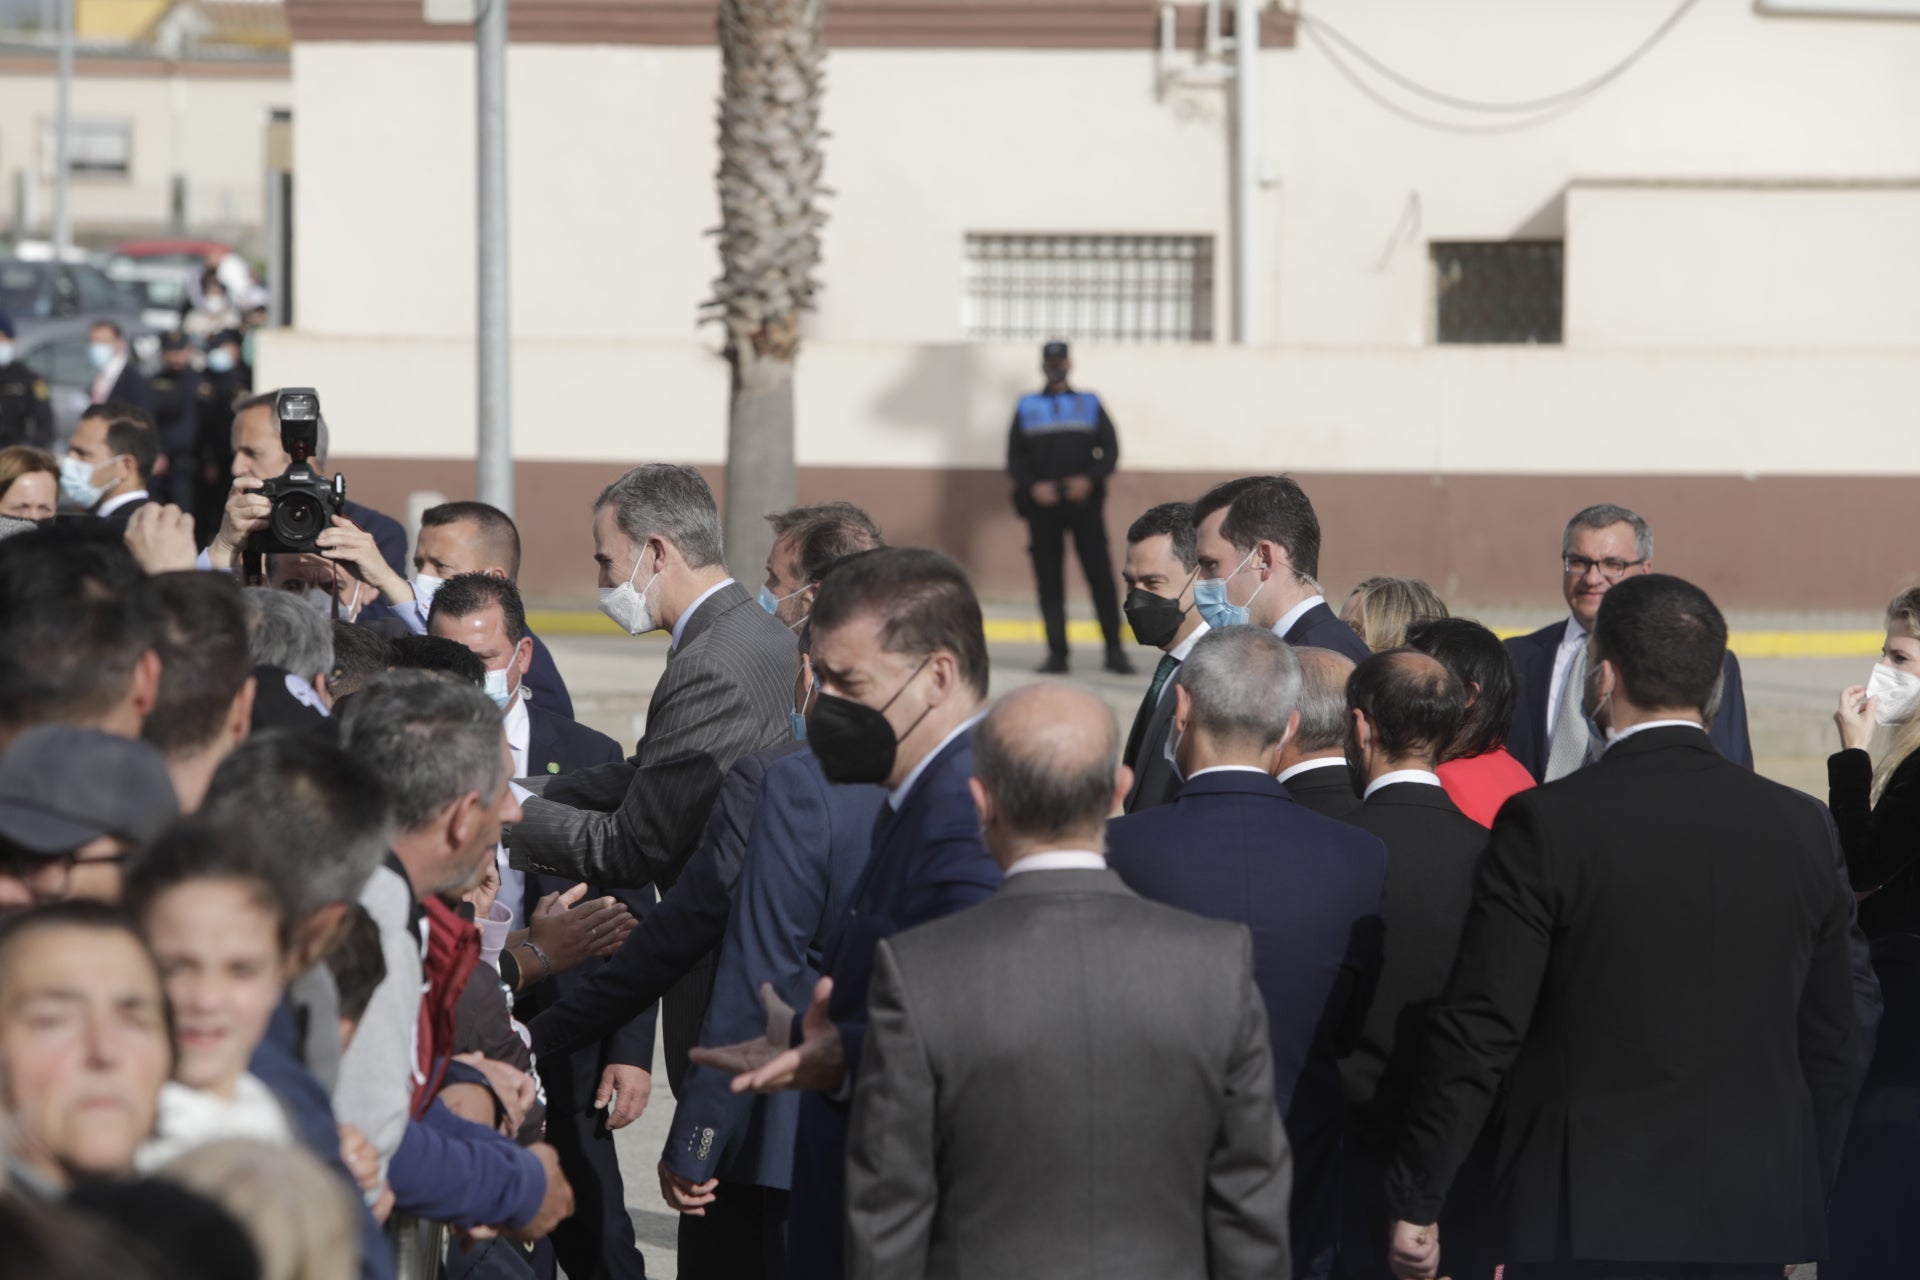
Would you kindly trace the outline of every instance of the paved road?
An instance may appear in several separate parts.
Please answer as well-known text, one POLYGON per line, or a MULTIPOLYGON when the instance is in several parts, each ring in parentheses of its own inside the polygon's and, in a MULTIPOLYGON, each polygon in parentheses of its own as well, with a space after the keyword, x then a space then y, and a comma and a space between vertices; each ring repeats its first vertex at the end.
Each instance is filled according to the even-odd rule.
MULTIPOLYGON (((1836 745, 1831 716, 1838 689, 1866 679, 1872 659, 1758 659, 1743 663, 1759 772, 1825 798, 1825 757, 1836 745)), ((574 698, 578 719, 629 745, 643 732, 648 696, 665 663, 666 645, 663 636, 633 640, 615 636, 554 636, 547 639, 574 698)), ((651 1277, 673 1277, 676 1219, 660 1200, 655 1169, 673 1109, 663 1065, 656 1063, 656 1092, 647 1112, 617 1140, 630 1209, 651 1277)), ((1140 701, 1151 666, 1144 649, 1134 658, 1141 673, 1128 679, 1100 672, 1098 650, 1077 651, 1073 678, 1099 693, 1126 725, 1140 701)), ((996 696, 1042 678, 1033 672, 1044 654, 1037 645, 1004 645, 993 648, 992 689, 996 696)))

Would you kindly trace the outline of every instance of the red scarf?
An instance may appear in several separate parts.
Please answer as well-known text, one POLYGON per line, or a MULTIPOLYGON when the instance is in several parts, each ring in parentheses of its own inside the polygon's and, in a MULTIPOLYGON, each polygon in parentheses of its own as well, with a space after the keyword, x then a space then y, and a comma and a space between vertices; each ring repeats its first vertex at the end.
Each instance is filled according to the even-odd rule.
POLYGON ((411 1113, 414 1119, 422 1118, 443 1082, 454 1042, 457 1004, 481 956, 481 941, 477 927, 439 897, 430 897, 423 906, 428 926, 428 944, 424 963, 426 987, 419 1010, 417 1078, 422 1081, 413 1095, 411 1113))

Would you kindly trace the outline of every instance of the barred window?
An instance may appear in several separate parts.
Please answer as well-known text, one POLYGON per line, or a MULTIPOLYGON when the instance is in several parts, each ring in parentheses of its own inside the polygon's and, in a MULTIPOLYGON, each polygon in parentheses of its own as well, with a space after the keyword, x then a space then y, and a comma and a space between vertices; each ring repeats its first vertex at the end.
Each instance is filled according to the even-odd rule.
MULTIPOLYGON (((75 176, 118 177, 129 177, 131 166, 132 122, 126 119, 90 118, 71 118, 68 123, 68 171, 75 176)), ((49 117, 41 121, 42 174, 50 179, 53 174, 57 152, 56 122, 49 117)))
POLYGON ((1043 341, 1055 338, 1124 343, 1210 342, 1213 336, 1213 238, 1209 236, 1157 235, 971 234, 966 237, 962 329, 969 340, 1043 341))
POLYGON ((1436 341, 1443 344, 1559 344, 1562 340, 1564 277, 1564 243, 1560 241, 1509 241, 1484 243, 1433 243, 1430 248, 1434 284, 1436 341))

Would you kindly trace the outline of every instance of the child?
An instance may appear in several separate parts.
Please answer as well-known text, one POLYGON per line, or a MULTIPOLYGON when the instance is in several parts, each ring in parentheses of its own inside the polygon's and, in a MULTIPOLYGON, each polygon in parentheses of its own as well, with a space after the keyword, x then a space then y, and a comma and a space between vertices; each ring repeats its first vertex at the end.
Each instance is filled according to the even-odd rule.
POLYGON ((173 1018, 175 1053, 173 1081, 163 1088, 155 1137, 143 1147, 135 1163, 143 1170, 154 1169, 183 1152, 222 1138, 245 1138, 279 1146, 292 1142, 292 1126, 267 1086, 247 1072, 247 1064, 264 1035, 287 980, 292 907, 260 853, 257 832, 190 819, 169 830, 142 855, 129 874, 125 904, 156 955, 173 1018))

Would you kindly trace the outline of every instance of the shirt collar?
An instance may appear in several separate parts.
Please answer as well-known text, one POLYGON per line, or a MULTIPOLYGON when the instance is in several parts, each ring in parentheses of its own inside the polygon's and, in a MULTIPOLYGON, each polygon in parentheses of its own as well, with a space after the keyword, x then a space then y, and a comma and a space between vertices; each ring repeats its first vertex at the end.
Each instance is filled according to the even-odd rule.
POLYGON ((530 719, 523 676, 523 684, 517 695, 509 704, 503 718, 503 727, 509 747, 514 756, 518 776, 528 776, 528 754, 530 750, 530 719))
POLYGON ((1283 784, 1292 778, 1314 770, 1338 766, 1343 766, 1347 763, 1344 757, 1325 757, 1303 761, 1281 772, 1276 780, 1283 784))
POLYGON ((1208 623, 1202 620, 1193 632, 1184 640, 1180 642, 1167 652, 1169 656, 1182 663, 1187 660, 1197 642, 1211 629, 1208 623))
POLYGON ((1028 855, 1004 869, 1004 876, 1009 877, 1028 872, 1078 870, 1107 870, 1108 864, 1103 854, 1090 851, 1051 851, 1028 855))
POLYGON ((1570 612, 1568 616, 1567 627, 1561 642, 1561 649, 1570 649, 1584 646, 1588 638, 1587 628, 1583 626, 1577 617, 1570 612))
POLYGON ((1384 787, 1400 783, 1412 783, 1440 787, 1444 786, 1436 773, 1422 769, 1407 769, 1390 771, 1371 782, 1364 791, 1363 800, 1369 798, 1384 787))
POLYGON ((726 577, 701 594, 680 616, 671 631, 671 647, 677 651, 686 627, 702 605, 711 597, 735 581, 732 577, 726 577))
POLYGON ((148 489, 141 488, 103 501, 94 511, 97 516, 104 518, 120 508, 139 500, 149 499, 148 489))
POLYGON ((1211 774, 1227 772, 1243 772, 1269 776, 1266 770, 1254 766, 1234 765, 1221 765, 1205 768, 1187 776, 1186 780, 1190 782, 1200 777, 1211 774))
POLYGON ((926 769, 953 741, 976 725, 987 714, 984 708, 949 732, 938 745, 917 763, 902 782, 889 793, 889 805, 896 813, 900 811, 911 792, 926 769))
POLYGON ((1644 731, 1662 728, 1680 727, 1689 728, 1702 733, 1708 732, 1699 721, 1683 719, 1658 719, 1639 723, 1626 729, 1615 732, 1610 730, 1607 735, 1609 748, 1614 745, 1644 731))
POLYGON ((1283 638, 1304 615, 1315 607, 1326 603, 1324 597, 1316 594, 1299 603, 1282 616, 1272 629, 1274 634, 1283 638))

